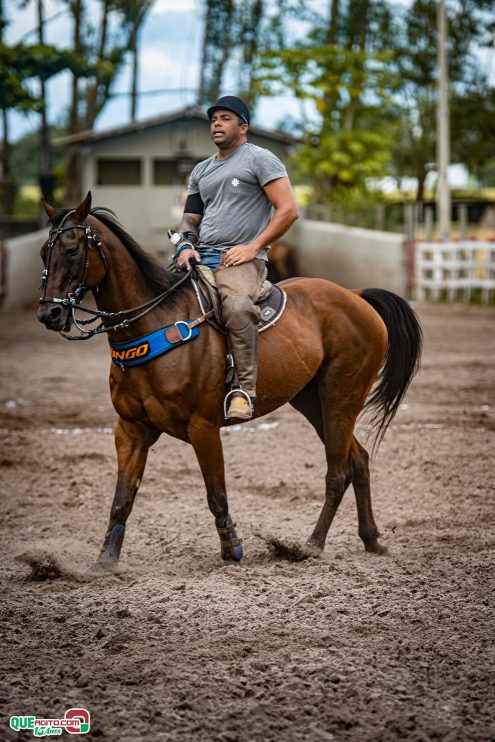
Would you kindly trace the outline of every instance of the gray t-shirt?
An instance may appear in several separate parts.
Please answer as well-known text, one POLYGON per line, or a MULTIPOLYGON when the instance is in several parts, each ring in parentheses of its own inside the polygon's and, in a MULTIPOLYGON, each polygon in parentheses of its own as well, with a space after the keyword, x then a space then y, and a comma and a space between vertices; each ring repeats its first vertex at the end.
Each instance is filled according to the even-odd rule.
MULTIPOLYGON (((189 180, 188 194, 199 193, 204 205, 204 212, 200 226, 199 239, 199 249, 215 248, 220 249, 251 242, 265 229, 270 220, 272 207, 263 189, 266 184, 275 179, 288 176, 283 163, 270 151, 249 143, 245 143, 226 159, 218 160, 215 154, 195 166, 189 180)), ((266 249, 258 252, 257 257, 266 259, 266 249)))

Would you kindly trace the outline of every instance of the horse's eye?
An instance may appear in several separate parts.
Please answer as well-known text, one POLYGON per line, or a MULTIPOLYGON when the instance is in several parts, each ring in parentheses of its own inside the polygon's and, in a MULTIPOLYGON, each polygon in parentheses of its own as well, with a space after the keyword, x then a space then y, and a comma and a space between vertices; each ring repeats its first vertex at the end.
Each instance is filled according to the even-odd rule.
POLYGON ((66 249, 66 256, 68 257, 72 257, 76 256, 79 250, 79 247, 77 246, 73 246, 66 249))

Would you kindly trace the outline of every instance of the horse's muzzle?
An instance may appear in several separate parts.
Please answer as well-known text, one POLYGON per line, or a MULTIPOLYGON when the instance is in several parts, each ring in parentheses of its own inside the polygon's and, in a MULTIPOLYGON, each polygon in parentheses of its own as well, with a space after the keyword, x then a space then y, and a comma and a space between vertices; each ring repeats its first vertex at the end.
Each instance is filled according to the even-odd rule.
POLYGON ((69 308, 65 306, 55 305, 56 306, 46 305, 41 305, 38 310, 37 316, 39 321, 45 325, 47 329, 55 331, 70 330, 71 321, 71 317, 69 308))

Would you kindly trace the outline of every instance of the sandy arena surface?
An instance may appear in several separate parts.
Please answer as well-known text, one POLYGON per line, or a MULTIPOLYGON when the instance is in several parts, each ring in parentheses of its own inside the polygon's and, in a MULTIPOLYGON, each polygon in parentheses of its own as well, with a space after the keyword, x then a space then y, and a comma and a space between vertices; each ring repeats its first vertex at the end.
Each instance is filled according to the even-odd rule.
POLYGON ((440 740, 447 742, 495 739, 494 574, 495 313, 494 309, 422 306, 417 308, 426 333, 423 372, 414 382, 372 465, 372 490, 375 515, 388 556, 366 555, 358 536, 353 490, 348 491, 331 529, 323 558, 297 562, 276 559, 267 547, 271 536, 302 543, 312 530, 321 507, 325 469, 323 449, 310 425, 289 406, 257 422, 224 431, 231 511, 245 546, 243 567, 222 567, 218 539, 206 502, 201 476, 190 447, 165 436, 154 446, 128 527, 118 574, 93 579, 88 572, 104 537, 115 482, 114 417, 107 388, 108 356, 105 339, 70 344, 37 324, 34 312, 0 313, 2 345, 0 404, 2 536, 0 667, 1 740, 28 739, 33 732, 8 730, 9 715, 63 716, 68 707, 86 707, 92 715, 89 737, 114 740, 258 742, 440 740))

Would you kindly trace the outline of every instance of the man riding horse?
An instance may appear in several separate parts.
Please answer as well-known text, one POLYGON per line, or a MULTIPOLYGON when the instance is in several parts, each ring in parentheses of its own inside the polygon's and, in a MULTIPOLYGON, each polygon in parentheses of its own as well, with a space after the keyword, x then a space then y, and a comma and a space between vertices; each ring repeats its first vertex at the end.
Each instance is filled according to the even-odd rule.
POLYGON ((211 137, 218 149, 217 153, 196 165, 191 174, 183 217, 172 240, 176 246, 176 259, 180 268, 188 270, 192 259, 213 269, 222 307, 222 311, 239 383, 229 397, 227 420, 249 420, 252 416, 256 390, 259 311, 255 304, 266 276, 267 251, 271 243, 282 236, 298 217, 297 207, 285 166, 272 152, 247 142, 247 135, 250 123, 250 112, 244 101, 234 96, 224 96, 208 109, 211 137))

